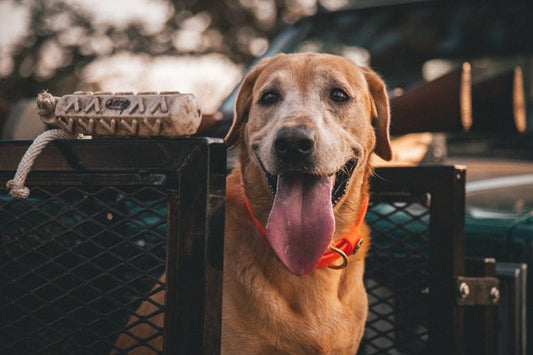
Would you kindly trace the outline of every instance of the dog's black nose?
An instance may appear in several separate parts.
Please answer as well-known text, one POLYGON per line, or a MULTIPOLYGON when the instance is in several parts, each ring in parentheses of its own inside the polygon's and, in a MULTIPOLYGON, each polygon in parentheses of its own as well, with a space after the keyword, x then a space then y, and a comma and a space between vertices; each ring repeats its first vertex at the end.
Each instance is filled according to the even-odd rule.
POLYGON ((314 151, 315 145, 314 132, 305 126, 295 126, 293 127, 284 127, 277 131, 274 143, 274 151, 279 158, 286 161, 294 162, 306 157, 314 151))

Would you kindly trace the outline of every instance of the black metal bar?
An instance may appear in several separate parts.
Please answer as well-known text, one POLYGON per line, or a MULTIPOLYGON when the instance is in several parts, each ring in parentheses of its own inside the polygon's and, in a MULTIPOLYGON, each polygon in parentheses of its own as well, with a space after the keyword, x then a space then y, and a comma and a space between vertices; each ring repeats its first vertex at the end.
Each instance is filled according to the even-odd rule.
POLYGON ((527 343, 528 337, 526 316, 527 312, 526 306, 527 294, 527 263, 496 262, 496 274, 500 282, 500 286, 501 298, 498 313, 499 331, 498 342, 498 354, 523 355, 527 355, 527 343))
MULTIPOLYGON (((81 173, 40 171, 34 170, 28 176, 27 184, 30 189, 32 185, 60 186, 70 185, 75 186, 89 185, 110 186, 114 185, 127 186, 149 185, 156 186, 166 187, 167 184, 173 185, 172 177, 166 172, 161 170, 155 171, 123 171, 119 173, 110 171, 81 173)), ((6 172, 1 171, 1 173, 7 175, 1 181, 11 179, 16 171, 6 172)))
MULTIPOLYGON (((497 335, 496 316, 497 308, 488 306, 474 306, 465 308, 465 353, 475 355, 492 355, 496 354, 497 346, 497 335)), ((478 259, 470 258, 466 260, 466 275, 476 277, 495 277, 496 260, 491 258, 478 259)))
POLYGON ((431 206, 431 221, 430 225, 431 241, 430 245, 431 249, 430 266, 431 273, 430 288, 430 314, 429 325, 430 349, 433 354, 464 354, 464 310, 455 305, 455 291, 454 278, 464 274, 464 223, 465 201, 465 168, 450 167, 442 170, 442 175, 435 182, 431 190, 432 201, 431 206))
MULTIPOLYGON (((434 166, 420 166, 415 168, 411 167, 396 167, 376 168, 371 180, 371 188, 373 196, 379 196, 380 192, 388 194, 392 193, 399 194, 425 193, 434 191, 435 187, 443 177, 444 171, 455 170, 455 167, 449 166, 436 165, 434 166)), ((444 188, 450 188, 449 185, 444 188)))
POLYGON ((206 256, 205 285, 205 294, 206 320, 204 323, 204 354, 219 354, 221 350, 222 304, 222 288, 225 218, 225 205, 226 167, 226 149, 220 146, 208 145, 209 153, 209 165, 210 172, 208 186, 207 206, 211 206, 207 209, 205 223, 207 245, 205 251, 206 256))
MULTIPOLYGON (((176 171, 187 162, 191 154, 202 146, 222 141, 214 138, 179 138, 175 139, 163 138, 137 139, 101 139, 79 140, 59 140, 50 143, 37 158, 31 171, 73 172, 82 173, 98 172, 145 171, 176 171)), ((32 141, 0 141, 0 166, 2 171, 16 170, 18 163, 32 141)))
POLYGON ((222 249, 215 246, 221 243, 223 234, 223 220, 218 213, 224 208, 225 164, 225 154, 223 150, 207 146, 197 154, 208 155, 215 161, 211 163, 206 159, 199 159, 193 154, 188 164, 182 167, 181 178, 177 187, 179 200, 171 202, 180 208, 169 208, 179 214, 179 224, 169 237, 165 328, 166 332, 165 345, 165 354, 219 354, 220 348, 222 257, 222 249))

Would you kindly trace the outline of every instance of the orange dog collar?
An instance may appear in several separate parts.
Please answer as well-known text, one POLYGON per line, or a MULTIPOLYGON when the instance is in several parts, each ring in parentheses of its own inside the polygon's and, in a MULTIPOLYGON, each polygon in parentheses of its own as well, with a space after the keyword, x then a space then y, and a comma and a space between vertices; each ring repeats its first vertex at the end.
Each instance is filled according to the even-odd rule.
MULTIPOLYGON (((348 263, 348 256, 355 254, 361 246, 363 242, 363 237, 359 229, 362 224, 368 208, 369 198, 367 195, 363 200, 358 218, 352 226, 347 234, 340 238, 333 241, 327 250, 323 254, 314 269, 328 267, 335 269, 342 269, 346 267, 348 263), (340 258, 342 258, 342 264, 334 264, 340 258)), ((254 214, 253 212, 246 194, 244 194, 244 200, 246 208, 253 223, 264 238, 266 238, 266 230, 254 214)))

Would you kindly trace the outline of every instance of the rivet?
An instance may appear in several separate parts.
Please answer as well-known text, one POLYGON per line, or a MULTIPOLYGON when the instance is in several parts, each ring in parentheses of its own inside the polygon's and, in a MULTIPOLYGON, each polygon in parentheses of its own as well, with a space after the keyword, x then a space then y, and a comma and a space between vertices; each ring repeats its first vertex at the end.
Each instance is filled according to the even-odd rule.
POLYGON ((496 287, 492 287, 490 291, 490 298, 493 303, 497 303, 499 301, 500 297, 500 292, 498 288, 496 287))
POLYGON ((470 292, 470 289, 468 284, 464 282, 461 282, 460 286, 459 284, 459 294, 460 298, 464 299, 469 296, 470 292))

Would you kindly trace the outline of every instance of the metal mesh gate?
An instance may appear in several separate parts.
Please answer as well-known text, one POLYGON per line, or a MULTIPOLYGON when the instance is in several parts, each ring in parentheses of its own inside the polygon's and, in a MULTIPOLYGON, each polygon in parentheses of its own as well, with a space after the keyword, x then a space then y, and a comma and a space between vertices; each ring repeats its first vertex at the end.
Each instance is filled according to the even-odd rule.
MULTIPOLYGON (((159 354, 180 352, 199 353, 217 349, 220 341, 221 249, 223 218, 215 217, 223 209, 225 164, 223 144, 205 140, 116 142, 113 148, 123 154, 132 154, 133 166, 127 158, 121 161, 112 156, 93 154, 101 148, 101 143, 59 143, 44 152, 29 179, 30 197, 25 200, 11 200, 4 189, 0 189, 0 354, 92 354, 129 353, 142 349, 147 353, 159 354), (151 314, 139 315, 135 312, 143 300, 151 303, 151 314), (166 293, 166 307, 149 298, 160 292, 166 293), (114 344, 119 336, 129 338, 125 348, 116 348, 114 344), (74 168, 63 166, 72 158, 87 165, 74 168), (179 297, 168 288, 188 288, 179 297), (186 304, 178 298, 193 296, 196 301, 186 304), (146 329, 139 335, 130 331, 138 325, 146 329), (177 317, 184 318, 187 328, 173 320, 177 317), (170 275, 168 283, 159 278, 166 271, 170 275), (174 343, 166 341, 171 337, 179 340, 174 343), (167 261, 175 267, 166 270, 167 261), (194 307, 194 315, 189 312, 188 307, 194 307), (105 170, 112 165, 114 170, 105 170)), ((23 152, 25 144, 19 142, 0 147, 0 167, 17 164, 14 158, 23 152)), ((0 171, 2 184, 13 174, 0 171)))
MULTIPOLYGON (((225 148, 220 142, 193 140, 146 140, 82 142, 58 142, 48 148, 39 159, 29 179, 31 194, 27 200, 12 200, 0 189, 0 354, 83 354, 132 353, 141 348, 152 353, 218 353, 220 342, 222 244, 225 171, 225 148), (152 312, 146 316, 136 314, 139 303, 149 300, 152 312), (114 344, 119 336, 130 337, 130 346, 118 349, 114 344), (149 296, 165 292, 165 306, 155 303, 149 296), (143 323, 146 330, 140 337, 129 330, 143 323), (159 278, 164 271, 167 276, 166 283, 159 278)), ((366 283, 370 304, 367 328, 360 354, 382 354, 453 353, 461 345, 461 310, 453 305, 453 277, 462 274, 462 239, 464 195, 464 170, 452 167, 378 169, 372 181, 372 200, 367 219, 373 230, 372 247, 367 260, 366 283)), ((3 183, 12 176, 15 166, 28 144, 19 142, 0 142, 0 177, 3 183)))
POLYGON ((399 353, 412 354, 427 352, 428 330, 428 308, 429 270, 429 207, 423 202, 411 201, 407 202, 375 202, 370 205, 367 221, 372 227, 372 245, 367 260, 365 281, 370 304, 364 344, 365 354, 399 353))
MULTIPOLYGON (((166 236, 166 194, 151 187, 55 187, 33 188, 31 197, 27 200, 4 201, 0 218, 0 313, 2 317, 0 335, 0 353, 12 353, 13 349, 21 353, 41 353, 70 354, 78 352, 94 354, 108 353, 117 337, 118 333, 138 306, 141 299, 148 296, 154 284, 159 285, 153 292, 163 289, 164 284, 158 284, 158 277, 164 272, 166 236)), ((152 324, 155 335, 163 335, 163 328, 152 324)), ((160 314, 164 311, 160 305, 160 314)))
POLYGON ((452 329, 460 317, 459 311, 453 304, 454 296, 450 282, 460 272, 463 261, 462 230, 464 223, 462 215, 464 200, 464 171, 451 167, 430 167, 426 168, 394 168, 378 169, 373 179, 373 196, 366 219, 372 231, 372 243, 366 260, 365 283, 369 300, 369 310, 365 334, 358 354, 426 354, 432 352, 445 354, 456 353, 451 349, 460 347, 460 328, 452 329), (430 291, 448 288, 444 293, 430 291), (445 284, 437 284, 443 279, 445 284), (447 346, 439 348, 443 342, 447 346))

